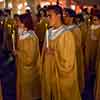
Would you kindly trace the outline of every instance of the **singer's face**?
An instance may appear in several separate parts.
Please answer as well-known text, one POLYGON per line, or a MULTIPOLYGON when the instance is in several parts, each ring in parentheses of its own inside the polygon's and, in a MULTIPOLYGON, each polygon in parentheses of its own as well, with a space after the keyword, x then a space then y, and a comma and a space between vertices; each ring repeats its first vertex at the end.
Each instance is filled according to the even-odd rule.
POLYGON ((58 20, 57 15, 53 10, 50 10, 46 13, 48 13, 48 18, 49 26, 52 27, 56 25, 57 21, 58 20))
POLYGON ((93 22, 95 25, 99 25, 100 23, 100 19, 95 16, 93 18, 93 22))

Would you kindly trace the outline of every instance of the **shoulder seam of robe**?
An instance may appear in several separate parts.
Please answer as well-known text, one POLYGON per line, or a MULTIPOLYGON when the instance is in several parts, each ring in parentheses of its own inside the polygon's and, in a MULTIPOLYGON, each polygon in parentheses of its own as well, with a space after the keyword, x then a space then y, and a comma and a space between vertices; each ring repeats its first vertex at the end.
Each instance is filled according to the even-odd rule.
POLYGON ((48 35, 49 40, 54 40, 55 39, 60 35, 65 33, 66 32, 71 32, 65 27, 67 26, 62 25, 61 27, 55 30, 51 29, 47 32, 49 32, 49 37, 48 35))

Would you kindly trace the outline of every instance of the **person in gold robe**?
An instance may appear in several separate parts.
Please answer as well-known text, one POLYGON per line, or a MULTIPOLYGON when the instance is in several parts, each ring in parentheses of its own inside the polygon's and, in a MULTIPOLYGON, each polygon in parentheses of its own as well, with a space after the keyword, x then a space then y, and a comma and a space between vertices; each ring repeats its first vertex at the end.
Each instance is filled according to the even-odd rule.
POLYGON ((99 42, 99 34, 100 30, 99 32, 100 28, 99 21, 97 21, 97 19, 96 15, 93 15, 93 23, 90 27, 86 42, 86 63, 88 70, 88 76, 91 77, 91 75, 95 74, 96 64, 97 51, 99 42))
POLYGON ((37 100, 41 98, 41 87, 40 83, 41 84, 40 80, 39 67, 37 67, 37 63, 39 59, 40 55, 39 54, 39 41, 36 35, 33 30, 33 28, 32 21, 30 16, 26 14, 24 14, 19 16, 20 20, 18 23, 19 27, 18 25, 18 31, 19 37, 18 37, 16 53, 17 54, 16 56, 17 72, 17 100, 37 100))
POLYGON ((35 31, 39 39, 39 42, 40 52, 41 54, 43 45, 46 32, 46 24, 48 23, 46 17, 46 10, 43 8, 42 7, 39 11, 39 15, 38 16, 40 17, 40 21, 36 24, 35 29, 35 31))
POLYGON ((42 91, 42 100, 81 100, 78 83, 77 74, 76 56, 75 51, 75 47, 74 38, 71 32, 68 30, 67 29, 65 25, 63 25, 62 20, 62 8, 56 5, 54 6, 49 6, 48 9, 48 16, 49 26, 53 27, 49 29, 46 34, 47 36, 47 37, 44 44, 41 60, 42 67, 41 68, 41 73, 42 91))
POLYGON ((95 33, 95 36, 98 41, 97 45, 98 44, 96 51, 97 49, 96 54, 96 63, 94 67, 95 67, 96 76, 95 87, 95 100, 99 100, 100 98, 100 9, 98 12, 97 11, 93 17, 94 27, 92 26, 95 33))
POLYGON ((78 25, 75 24, 75 19, 76 15, 74 11, 69 8, 65 8, 63 12, 64 19, 64 23, 67 27, 67 29, 69 29, 73 34, 75 40, 76 50, 77 65, 78 77, 79 85, 81 94, 82 94, 85 86, 85 84, 84 81, 85 83, 84 78, 84 63, 83 59, 84 61, 83 57, 82 44, 81 40, 82 42, 81 32, 80 27, 79 29, 78 25))

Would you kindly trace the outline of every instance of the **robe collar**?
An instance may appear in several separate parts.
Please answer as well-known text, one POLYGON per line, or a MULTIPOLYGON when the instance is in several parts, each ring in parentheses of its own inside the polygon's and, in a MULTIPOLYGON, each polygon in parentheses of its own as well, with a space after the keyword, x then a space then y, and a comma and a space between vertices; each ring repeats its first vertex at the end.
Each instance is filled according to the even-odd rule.
POLYGON ((49 34, 48 33, 48 38, 49 40, 53 40, 57 38, 59 35, 63 34, 68 31, 70 31, 65 27, 67 26, 63 25, 59 27, 60 28, 54 29, 52 28, 48 30, 49 34))
POLYGON ((67 29, 70 30, 72 30, 78 26, 74 24, 70 25, 67 25, 67 29))
POLYGON ((95 30, 100 28, 100 25, 91 25, 91 30, 95 30))
POLYGON ((31 36, 35 36, 37 39, 36 33, 35 35, 34 31, 30 30, 28 31, 21 32, 23 33, 19 35, 19 40, 21 40, 25 39, 30 36, 31 38, 31 36))

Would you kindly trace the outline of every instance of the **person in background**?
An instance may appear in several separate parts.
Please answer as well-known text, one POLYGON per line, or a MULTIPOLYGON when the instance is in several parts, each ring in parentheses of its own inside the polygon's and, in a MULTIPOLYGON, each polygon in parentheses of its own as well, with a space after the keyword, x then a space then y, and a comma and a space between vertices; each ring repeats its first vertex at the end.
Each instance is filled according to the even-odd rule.
POLYGON ((81 41, 82 41, 81 37, 82 39, 81 35, 81 31, 77 24, 76 23, 76 19, 75 21, 76 15, 76 14, 73 10, 69 8, 65 8, 63 11, 64 23, 66 25, 67 29, 69 29, 73 34, 75 40, 76 52, 77 66, 78 76, 79 86, 81 94, 82 94, 85 86, 84 81, 84 65, 83 56, 82 46, 81 41))
POLYGON ((98 45, 98 39, 99 35, 98 37, 99 33, 98 31, 99 29, 100 24, 99 26, 98 16, 100 11, 98 12, 97 10, 93 15, 92 19, 93 17, 92 21, 93 20, 92 22, 94 23, 90 26, 88 35, 86 43, 86 56, 87 60, 86 58, 88 69, 88 73, 90 78, 95 72, 96 62, 97 51, 98 45))
POLYGON ((74 38, 72 34, 69 30, 67 30, 65 25, 63 23, 63 16, 61 7, 57 6, 59 5, 55 5, 53 6, 49 6, 47 12, 48 17, 49 27, 53 27, 47 31, 46 36, 47 37, 44 43, 41 59, 42 69, 41 67, 41 72, 42 90, 42 100, 81 100, 78 83, 77 76, 76 58, 75 49, 75 45, 74 38))
POLYGON ((96 39, 94 41, 95 44, 92 44, 92 50, 95 52, 92 52, 91 56, 94 57, 90 60, 93 60, 91 62, 92 64, 91 65, 93 68, 94 69, 93 72, 95 72, 96 76, 95 87, 95 100, 99 100, 100 98, 100 10, 98 10, 94 13, 93 18, 93 25, 91 26, 92 28, 93 34, 92 39, 96 39))
POLYGON ((40 19, 35 28, 35 31, 39 39, 40 52, 42 52, 42 49, 45 37, 46 29, 46 25, 48 22, 47 23, 46 13, 46 9, 42 8, 39 10, 39 13, 40 19))
POLYGON ((16 72, 15 57, 13 53, 14 47, 15 45, 13 41, 14 41, 14 38, 12 37, 15 33, 15 27, 13 19, 12 20, 10 16, 11 16, 10 10, 6 9, 6 11, 2 13, 4 14, 3 15, 2 17, 0 16, 2 20, 0 22, 0 79, 1 83, 2 95, 3 100, 16 100, 16 72), (6 12, 6 15, 5 13, 6 12))
POLYGON ((33 25, 31 16, 27 14, 22 14, 24 15, 20 15, 19 18, 20 19, 18 23, 17 22, 18 28, 18 38, 16 54, 17 54, 16 56, 17 72, 17 99, 20 100, 39 100, 41 97, 41 89, 40 74, 39 67, 37 67, 37 63, 39 59, 40 55, 39 50, 39 41, 36 35, 33 30, 33 25))

